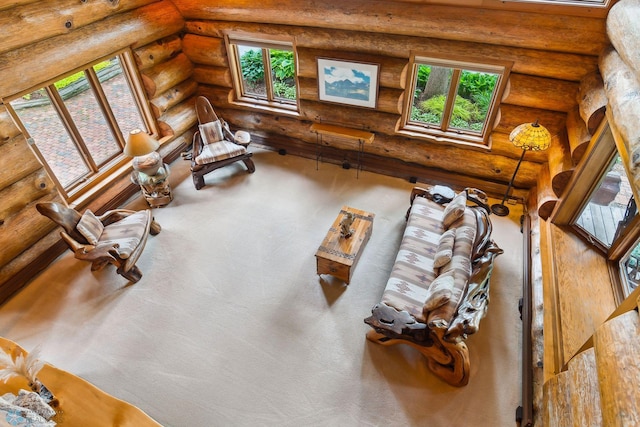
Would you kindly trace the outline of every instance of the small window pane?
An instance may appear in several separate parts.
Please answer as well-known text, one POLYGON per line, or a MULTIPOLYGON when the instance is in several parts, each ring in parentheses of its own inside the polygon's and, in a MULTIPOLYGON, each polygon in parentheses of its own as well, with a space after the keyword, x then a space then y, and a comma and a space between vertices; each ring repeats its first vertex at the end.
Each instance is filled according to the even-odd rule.
POLYGON ((126 141, 130 131, 134 129, 139 129, 148 132, 142 117, 139 111, 131 89, 122 69, 119 59, 115 57, 107 61, 97 64, 93 67, 101 84, 103 90, 120 129, 124 140, 126 141))
POLYGON ((632 190, 623 165, 620 156, 616 155, 590 199, 578 218, 576 224, 595 239, 609 249, 619 227, 625 218, 625 214, 632 198, 632 190))
POLYGON ((89 170, 76 146, 71 139, 58 114, 51 104, 50 99, 45 89, 40 89, 10 102, 17 115, 29 134, 33 139, 39 151, 63 187, 66 188, 88 174, 89 170))
POLYGON ((292 51, 269 49, 270 54, 273 88, 274 97, 278 100, 285 102, 296 101, 295 71, 294 60, 292 51))
POLYGON ((242 78, 243 90, 243 94, 257 96, 262 98, 266 98, 265 72, 264 67, 262 49, 260 48, 238 45, 238 53, 240 57, 240 63, 242 78))
POLYGON ((436 126, 441 126, 444 109, 446 105, 453 69, 444 67, 433 66, 424 64, 419 64, 417 70, 416 88, 412 107, 411 118, 412 121, 436 126))
POLYGON ((491 103, 498 78, 497 74, 463 70, 461 73, 459 85, 451 119, 451 127, 462 130, 475 132, 479 134, 482 132, 484 125, 491 103))
POLYGON ((113 138, 110 128, 97 100, 92 88, 89 85, 85 74, 83 72, 82 75, 69 85, 61 86, 58 90, 63 99, 65 104, 95 163, 99 166, 103 164, 121 151, 120 147, 113 138), (70 89, 73 85, 74 89, 70 89))
POLYGON ((625 282, 625 286, 623 286, 626 298, 632 291, 636 289, 640 283, 640 240, 635 245, 629 252, 620 262, 623 274, 623 279, 625 282))

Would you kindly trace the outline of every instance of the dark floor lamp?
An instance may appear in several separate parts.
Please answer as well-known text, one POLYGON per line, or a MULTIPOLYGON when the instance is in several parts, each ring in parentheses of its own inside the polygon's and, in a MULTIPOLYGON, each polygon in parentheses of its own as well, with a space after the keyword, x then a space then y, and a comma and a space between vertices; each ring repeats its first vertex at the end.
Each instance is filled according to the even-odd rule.
POLYGON ((500 204, 495 204, 491 206, 491 210, 495 215, 502 216, 507 216, 509 213, 509 208, 504 204, 509 195, 510 190, 513 185, 515 178, 525 154, 528 151, 544 151, 550 146, 551 140, 551 136, 548 130, 536 122, 534 123, 527 123, 517 126, 511 133, 509 138, 513 145, 523 150, 516 168, 507 188, 506 192, 500 204))

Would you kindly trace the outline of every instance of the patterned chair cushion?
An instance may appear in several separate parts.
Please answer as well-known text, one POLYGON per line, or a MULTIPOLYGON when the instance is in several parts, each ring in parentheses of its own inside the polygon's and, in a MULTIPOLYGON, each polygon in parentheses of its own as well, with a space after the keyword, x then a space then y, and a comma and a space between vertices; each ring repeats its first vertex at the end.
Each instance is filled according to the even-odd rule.
POLYGON ((150 213, 146 210, 136 212, 117 222, 106 226, 105 227, 99 242, 101 244, 119 244, 117 251, 121 259, 127 259, 138 246, 145 235, 150 213))
POLYGON ((206 144, 199 155, 195 158, 196 164, 201 165, 223 160, 237 156, 246 153, 246 148, 226 140, 222 140, 211 144, 206 144))
POLYGON ((97 218, 91 210, 87 209, 83 214, 80 220, 76 226, 76 228, 87 240, 91 245, 96 245, 102 234, 104 229, 102 222, 97 218))
POLYGON ((205 145, 214 143, 223 140, 223 133, 222 126, 220 120, 215 121, 206 123, 199 126, 200 134, 205 145))

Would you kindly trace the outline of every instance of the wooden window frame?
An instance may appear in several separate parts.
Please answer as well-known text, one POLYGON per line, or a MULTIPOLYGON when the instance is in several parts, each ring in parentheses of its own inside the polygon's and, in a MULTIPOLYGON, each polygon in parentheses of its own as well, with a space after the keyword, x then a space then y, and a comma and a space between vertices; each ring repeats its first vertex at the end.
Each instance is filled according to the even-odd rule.
MULTIPOLYGON (((634 305, 636 300, 640 295, 640 286, 628 295, 623 289, 624 283, 623 273, 619 263, 640 238, 640 214, 638 214, 622 229, 620 234, 608 248, 581 228, 575 224, 594 191, 598 188, 611 161, 619 154, 628 177, 632 176, 631 172, 628 167, 628 151, 622 138, 610 124, 611 116, 607 109, 607 116, 594 133, 584 156, 574 173, 550 218, 551 223, 566 227, 580 237, 588 244, 600 251, 607 262, 616 304, 619 306, 618 312, 634 305)), ((638 189, 632 186, 633 196, 638 203, 638 189)))
POLYGON ((123 154, 123 150, 126 143, 97 75, 92 66, 118 56, 120 65, 140 115, 149 133, 154 137, 159 138, 158 128, 153 114, 150 108, 133 55, 130 49, 126 48, 104 56, 91 62, 25 90, 5 99, 5 104, 10 114, 21 131, 25 135, 30 146, 41 162, 63 198, 70 204, 76 202, 87 194, 105 188, 130 162, 130 158, 123 154), (51 106, 58 115, 89 171, 65 188, 57 177, 11 105, 10 101, 40 89, 45 89, 51 102, 51 106), (55 82, 79 72, 83 71, 97 103, 103 113, 111 135, 119 148, 118 152, 97 165, 58 91, 54 86, 55 82))
POLYGON ((298 113, 300 95, 297 72, 297 54, 293 40, 276 38, 265 40, 259 36, 244 34, 231 33, 225 35, 226 51, 231 53, 229 57, 229 65, 234 88, 234 103, 245 106, 260 108, 287 113, 298 113), (274 95, 271 63, 269 49, 292 51, 295 67, 294 78, 296 90, 296 100, 290 100, 278 98, 274 95), (264 68, 266 97, 247 94, 244 88, 238 46, 239 45, 262 49, 262 59, 264 68))
POLYGON ((402 117, 401 125, 397 132, 405 136, 434 140, 444 142, 489 148, 490 135, 498 113, 499 102, 505 90, 513 63, 506 61, 488 61, 477 58, 440 57, 426 54, 411 53, 407 86, 410 90, 405 91, 405 105, 402 117), (492 100, 489 105, 482 132, 478 133, 473 131, 449 128, 449 121, 458 90, 458 86, 461 73, 465 70, 498 74, 498 80, 494 89, 492 100), (442 120, 443 127, 434 125, 420 124, 411 121, 411 114, 418 78, 418 69, 419 65, 426 65, 450 68, 453 72, 442 120))

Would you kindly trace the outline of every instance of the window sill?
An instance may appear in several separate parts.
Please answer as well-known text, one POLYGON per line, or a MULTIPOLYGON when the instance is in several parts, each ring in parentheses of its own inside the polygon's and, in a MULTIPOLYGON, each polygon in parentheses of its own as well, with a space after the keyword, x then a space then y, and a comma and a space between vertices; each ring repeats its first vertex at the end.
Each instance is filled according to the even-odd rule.
POLYGON ((447 144, 451 145, 462 146, 466 148, 475 149, 481 151, 490 151, 490 147, 480 138, 469 137, 468 139, 461 139, 457 138, 453 135, 448 134, 436 135, 431 134, 420 131, 407 128, 396 130, 396 134, 414 139, 447 144), (473 140, 477 138, 477 142, 473 140))
POLYGON ((268 104, 257 102, 253 102, 245 100, 239 100, 231 102, 232 105, 243 107, 248 109, 259 110, 271 113, 281 114, 286 115, 292 117, 301 117, 297 106, 291 106, 291 108, 282 107, 277 104, 268 104))
POLYGON ((93 201, 105 193, 105 189, 109 188, 124 179, 129 179, 132 169, 131 159, 120 166, 107 176, 100 180, 96 180, 90 188, 69 200, 69 206, 75 209, 84 209, 93 201))

